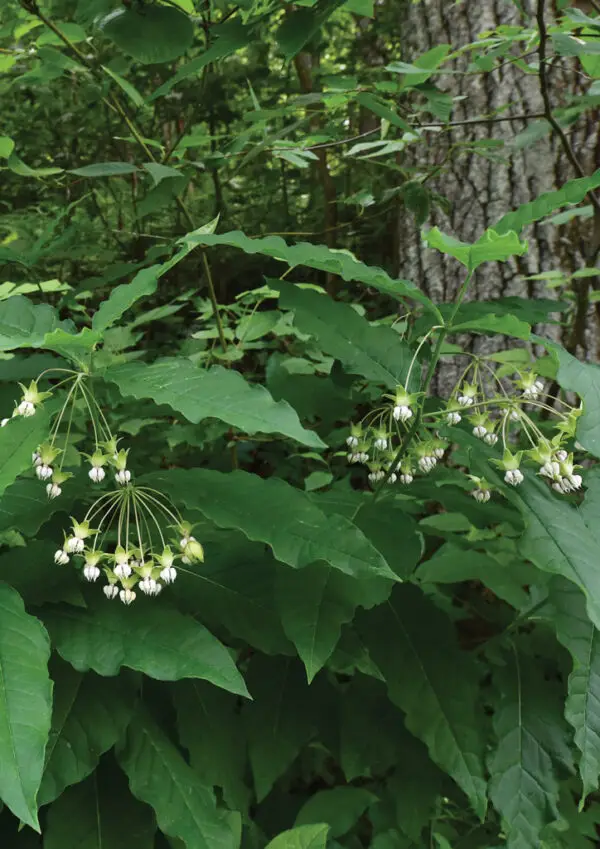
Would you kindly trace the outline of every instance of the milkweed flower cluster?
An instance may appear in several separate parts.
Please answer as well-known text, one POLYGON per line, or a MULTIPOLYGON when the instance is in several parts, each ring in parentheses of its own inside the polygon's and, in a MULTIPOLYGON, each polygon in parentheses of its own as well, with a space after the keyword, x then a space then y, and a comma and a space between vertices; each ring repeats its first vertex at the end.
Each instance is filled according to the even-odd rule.
MULTIPOLYGON (((176 508, 164 494, 151 488, 135 485, 128 464, 129 450, 120 447, 93 392, 89 374, 65 369, 51 369, 44 372, 27 387, 21 385, 22 396, 16 404, 11 418, 34 416, 46 399, 54 396, 60 388, 66 396, 59 410, 52 418, 48 437, 32 454, 32 464, 35 475, 44 485, 49 499, 58 498, 72 473, 65 469, 66 462, 76 465, 79 454, 90 464, 87 473, 92 488, 112 480, 115 488, 98 496, 81 521, 74 519, 61 547, 56 550, 54 560, 57 565, 65 566, 71 563, 79 570, 84 580, 94 583, 104 575, 103 592, 108 599, 118 598, 126 605, 132 604, 139 592, 149 596, 158 596, 164 586, 175 582, 179 566, 203 562, 203 547, 192 534, 192 526, 183 520, 176 508), (82 413, 91 424, 93 444, 91 453, 79 452, 75 446, 73 423, 82 413), (58 382, 48 390, 41 391, 38 387, 43 378, 57 378, 58 382)), ((0 420, 0 426, 5 427, 11 419, 0 420)))
MULTIPOLYGON (((418 474, 427 475, 448 455, 454 429, 459 425, 490 448, 499 447, 502 455, 489 461, 502 473, 504 484, 517 488, 524 480, 528 464, 537 464, 537 474, 549 482, 553 491, 564 495, 579 490, 584 482, 569 446, 574 442, 577 419, 583 408, 571 406, 561 399, 544 396, 544 384, 533 370, 524 371, 509 381, 498 378, 489 363, 475 359, 467 368, 442 409, 430 412, 423 409, 422 393, 411 393, 399 385, 394 395, 383 395, 383 404, 352 425, 346 441, 348 449, 347 458, 350 463, 368 466, 368 481, 376 488, 384 483, 410 485, 418 474), (549 436, 542 431, 534 419, 535 410, 544 410, 554 423, 554 433, 549 436)), ((494 487, 483 478, 468 474, 473 486, 471 493, 481 504, 489 501, 494 487)))
POLYGON ((103 593, 110 600, 118 598, 128 606, 136 599, 138 591, 148 596, 158 596, 165 585, 171 584, 176 580, 178 564, 192 564, 204 561, 203 547, 192 534, 192 525, 182 520, 175 508, 163 494, 151 488, 129 484, 99 497, 90 508, 81 523, 74 519, 61 547, 56 551, 54 558, 56 565, 68 565, 72 559, 86 581, 94 583, 104 574, 103 593))

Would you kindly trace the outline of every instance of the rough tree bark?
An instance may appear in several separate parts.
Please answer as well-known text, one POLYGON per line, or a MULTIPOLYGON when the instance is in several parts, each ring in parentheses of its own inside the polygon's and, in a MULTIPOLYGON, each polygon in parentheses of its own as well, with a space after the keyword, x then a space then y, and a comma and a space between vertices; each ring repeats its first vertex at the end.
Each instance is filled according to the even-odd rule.
MULTIPOLYGON (((490 161, 471 151, 461 150, 431 181, 431 187, 452 202, 448 216, 436 209, 431 223, 465 241, 475 241, 486 227, 492 226, 504 213, 577 176, 554 133, 523 149, 514 149, 514 138, 532 122, 519 116, 543 113, 543 103, 537 73, 526 74, 507 62, 490 73, 437 76, 436 83, 449 94, 466 98, 455 105, 451 121, 459 122, 489 115, 500 107, 511 104, 502 117, 510 116, 511 120, 458 124, 448 134, 427 133, 427 143, 415 154, 425 166, 445 162, 450 146, 475 140, 498 139, 505 143, 500 153, 504 161, 490 161)), ((536 25, 536 0, 521 0, 522 13, 511 0, 484 0, 449 3, 444 0, 423 0, 417 4, 405 2, 402 17, 402 59, 407 62, 442 42, 456 47, 475 41, 481 32, 512 24, 536 25)), ((527 256, 500 264, 486 264, 477 271, 468 298, 487 299, 513 295, 530 298, 555 296, 542 281, 525 280, 527 276, 554 269, 570 273, 586 265, 586 242, 590 239, 592 222, 575 219, 565 226, 535 225, 525 234, 531 247, 527 256)), ((419 230, 405 210, 399 212, 399 274, 418 283, 434 301, 453 301, 465 273, 456 262, 422 246, 419 230)), ((600 165, 600 150, 597 115, 588 111, 568 132, 569 140, 587 174, 600 165)), ((558 59, 548 66, 550 93, 554 107, 564 105, 565 95, 584 91, 589 84, 574 66, 574 59, 558 59)), ((580 338, 568 340, 580 355, 597 360, 597 328, 592 309, 586 309, 586 329, 580 338)), ((489 350, 492 343, 486 336, 473 339, 473 350, 489 350)), ((455 62, 454 69, 466 72, 469 60, 468 54, 455 62)), ((551 20, 553 3, 547 2, 546 16, 551 20)), ((446 372, 443 383, 452 379, 452 372, 446 372)), ((526 61, 537 59, 534 51, 526 61)), ((541 330, 556 333, 555 327, 541 330)))

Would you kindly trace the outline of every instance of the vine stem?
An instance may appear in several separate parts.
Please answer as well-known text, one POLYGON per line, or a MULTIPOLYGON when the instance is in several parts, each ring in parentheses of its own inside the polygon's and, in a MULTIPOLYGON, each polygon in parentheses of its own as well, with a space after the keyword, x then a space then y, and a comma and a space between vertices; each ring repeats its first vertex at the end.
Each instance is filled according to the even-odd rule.
MULTIPOLYGON (((40 10, 36 2, 28 2, 22 0, 22 5, 52 31, 91 73, 98 80, 98 73, 96 68, 70 39, 61 31, 59 27, 40 10)), ((118 113, 129 129, 133 137, 150 161, 158 164, 159 161, 145 141, 135 120, 130 116, 118 97, 113 93, 109 93, 107 97, 103 96, 103 101, 118 113)), ((227 351, 227 343, 218 309, 218 302, 209 263, 204 249, 201 249, 203 265, 206 274, 210 301, 213 307, 219 340, 224 353, 227 351)), ((195 230, 196 226, 181 197, 177 195, 176 202, 178 207, 191 229, 195 230)))

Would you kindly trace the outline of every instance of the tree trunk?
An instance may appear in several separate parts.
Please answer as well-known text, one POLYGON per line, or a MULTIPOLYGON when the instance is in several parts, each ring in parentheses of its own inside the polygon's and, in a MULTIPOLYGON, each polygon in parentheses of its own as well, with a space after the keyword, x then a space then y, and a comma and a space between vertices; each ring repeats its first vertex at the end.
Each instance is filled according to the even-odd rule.
MULTIPOLYGON (((465 99, 456 101, 451 120, 455 124, 449 132, 425 132, 426 143, 414 148, 413 163, 430 169, 438 163, 448 162, 429 182, 429 187, 450 200, 451 208, 447 215, 436 208, 429 223, 464 241, 472 242, 508 211, 577 176, 553 133, 520 150, 514 138, 536 119, 520 117, 544 112, 537 72, 525 73, 512 64, 497 62, 494 71, 436 76, 435 83, 445 92, 465 99), (470 142, 494 139, 503 142, 493 161, 464 146, 470 142), (472 118, 493 115, 511 120, 472 122, 472 118), (507 104, 511 107, 498 115, 497 110, 507 104)), ((592 222, 574 219, 566 225, 536 224, 524 234, 529 240, 529 254, 503 263, 488 263, 477 270, 467 298, 489 299, 513 295, 527 298, 556 297, 556 290, 549 289, 544 281, 526 280, 528 276, 555 269, 569 274, 586 264, 585 241, 590 238, 592 222)), ((510 0, 448 3, 443 0, 424 0, 416 4, 406 4, 403 19, 403 61, 411 62, 428 49, 445 42, 455 49, 477 40, 480 33, 506 24, 536 26, 535 0, 522 0, 523 15, 510 0)), ((419 229, 403 207, 399 216, 399 275, 415 281, 435 301, 453 302, 464 276, 464 270, 453 260, 423 246, 419 229)), ((588 85, 573 59, 558 59, 547 68, 552 107, 564 105, 567 95, 581 93, 588 85)), ((599 145, 596 115, 588 111, 568 131, 569 139, 587 175, 598 166, 599 145)), ((595 358, 597 333, 593 313, 584 302, 585 331, 569 345, 585 356, 595 358)), ((502 344, 502 340, 478 337, 471 341, 474 350, 484 352, 502 344)), ((466 53, 452 64, 453 70, 467 71, 471 55, 466 53)), ((451 368, 444 373, 442 384, 450 383, 454 375, 451 368)), ((535 51, 524 58, 527 63, 536 63, 535 51)), ((547 2, 546 19, 552 20, 552 4, 547 2)), ((556 335, 556 326, 536 329, 556 335)))

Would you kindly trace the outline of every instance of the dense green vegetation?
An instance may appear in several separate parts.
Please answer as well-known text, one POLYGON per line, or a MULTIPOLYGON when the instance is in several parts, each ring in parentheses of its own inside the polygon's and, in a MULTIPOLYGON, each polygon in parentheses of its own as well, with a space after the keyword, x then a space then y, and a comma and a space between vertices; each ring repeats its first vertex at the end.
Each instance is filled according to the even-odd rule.
POLYGON ((599 546, 600 371, 594 361, 600 171, 589 170, 590 149, 573 143, 598 107, 598 4, 505 4, 516 20, 452 45, 431 32, 429 50, 408 56, 404 45, 416 5, 397 0, 238 0, 6 0, 0 11, 0 751, 0 843, 10 849, 492 849, 583 849, 597 845, 600 826, 600 593, 599 546), (550 190, 482 225, 475 241, 443 225, 458 199, 442 194, 442 178, 466 158, 503 168, 550 138, 566 177, 550 190), (490 133, 465 141, 455 110, 471 108, 451 83, 495 87, 500 67, 508 67, 536 91, 540 105, 509 145, 493 132, 515 106, 511 91, 492 114, 467 113, 490 133), (422 280, 403 279, 404 230, 421 237, 417 264, 439 255, 460 284, 455 297, 438 303, 422 280), (579 268, 561 259, 530 276, 522 268, 548 231, 582 245, 579 268), (535 278, 537 297, 486 294, 484 283, 512 263, 517 277, 535 278), (556 70, 578 78, 572 91, 556 84, 556 70))

